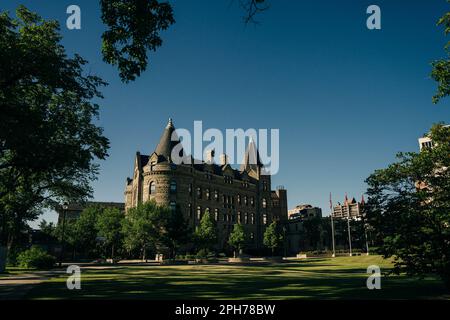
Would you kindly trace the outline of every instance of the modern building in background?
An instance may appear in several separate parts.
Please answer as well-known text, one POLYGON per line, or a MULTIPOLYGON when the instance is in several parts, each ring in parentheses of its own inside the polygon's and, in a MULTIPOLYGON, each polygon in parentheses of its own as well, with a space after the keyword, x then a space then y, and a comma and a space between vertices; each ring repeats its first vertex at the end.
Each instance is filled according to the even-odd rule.
POLYGON ((333 207, 332 215, 333 219, 349 219, 347 218, 354 219, 360 219, 362 214, 361 209, 361 203, 358 203, 353 197, 353 199, 349 201, 346 196, 343 204, 338 203, 338 204, 333 207))
POLYGON ((294 219, 299 218, 306 219, 304 218, 322 217, 322 209, 317 207, 313 207, 312 205, 308 204, 299 204, 301 205, 297 205, 295 208, 288 210, 288 215, 289 219, 294 219))
MULTIPOLYGON (((168 206, 174 209, 178 206, 182 212, 189 226, 193 228, 198 225, 204 213, 208 212, 213 215, 218 227, 218 249, 224 248, 234 224, 239 223, 243 225, 247 235, 248 243, 246 247, 251 250, 257 250, 263 248, 263 234, 266 227, 273 221, 279 221, 283 223, 288 219, 286 190, 282 187, 271 190, 271 176, 262 174, 263 167, 254 143, 250 141, 240 170, 233 169, 229 163, 226 156, 222 154, 220 164, 213 163, 214 151, 209 151, 208 161, 195 161, 191 158, 190 164, 175 164, 171 158, 172 152, 179 140, 172 141, 171 137, 176 129, 170 119, 154 152, 149 155, 143 155, 137 152, 134 163, 133 177, 126 180, 125 195, 125 210, 135 207, 140 203, 150 200, 155 200, 157 204, 168 206)), ((178 156, 184 157, 182 148, 178 156)))

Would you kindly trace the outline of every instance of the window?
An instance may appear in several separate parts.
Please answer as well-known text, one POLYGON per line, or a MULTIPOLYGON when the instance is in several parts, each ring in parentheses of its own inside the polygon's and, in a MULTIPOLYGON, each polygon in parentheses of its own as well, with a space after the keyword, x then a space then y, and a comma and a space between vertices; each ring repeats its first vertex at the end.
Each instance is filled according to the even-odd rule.
POLYGON ((237 216, 237 221, 238 223, 242 223, 241 217, 242 219, 241 214, 241 213, 242 212, 238 211, 237 216))
POLYGON ((151 182, 149 187, 149 191, 151 195, 155 194, 156 192, 156 186, 155 182, 151 182))
POLYGON ((218 221, 219 214, 219 210, 216 208, 214 211, 214 217, 215 221, 218 221))
POLYGON ((206 196, 207 200, 210 200, 210 191, 208 187, 205 191, 206 196))
POLYGON ((255 201, 253 196, 252 198, 251 196, 250 201, 251 206, 254 206, 255 205, 255 201))
POLYGON ((197 198, 200 199, 202 198, 202 191, 201 187, 198 187, 197 190, 197 198))
POLYGON ((263 224, 266 225, 267 223, 267 214, 263 214, 263 224))
POLYGON ((247 224, 248 224, 248 213, 245 213, 244 216, 244 223, 247 224))
POLYGON ((192 195, 192 183, 190 183, 188 189, 189 195, 192 195))
POLYGON ((176 194, 177 188, 177 184, 175 180, 172 180, 170 183, 170 193, 174 194, 175 192, 176 194))
POLYGON ((263 181, 263 190, 266 191, 268 190, 268 186, 267 181, 263 181))
POLYGON ((237 202, 240 206, 241 202, 241 197, 238 193, 237 198, 237 202))
POLYGON ((250 239, 253 240, 254 238, 254 233, 252 233, 254 232, 250 233, 250 239))
POLYGON ((201 220, 202 215, 201 208, 199 205, 197 208, 197 220, 201 220))
POLYGON ((188 206, 189 217, 192 219, 193 218, 193 214, 192 205, 193 204, 189 203, 188 206))
POLYGON ((244 196, 244 203, 247 207, 248 203, 248 197, 246 196, 244 196))
POLYGON ((177 210, 176 209, 176 203, 177 202, 174 201, 170 202, 170 209, 173 211, 177 210))
POLYGON ((219 201, 219 193, 216 189, 214 192, 214 199, 217 201, 219 201))
POLYGON ((251 215, 251 224, 255 224, 255 217, 253 213, 251 215))
POLYGON ((262 206, 263 208, 267 208, 267 203, 266 198, 263 198, 262 201, 262 206))

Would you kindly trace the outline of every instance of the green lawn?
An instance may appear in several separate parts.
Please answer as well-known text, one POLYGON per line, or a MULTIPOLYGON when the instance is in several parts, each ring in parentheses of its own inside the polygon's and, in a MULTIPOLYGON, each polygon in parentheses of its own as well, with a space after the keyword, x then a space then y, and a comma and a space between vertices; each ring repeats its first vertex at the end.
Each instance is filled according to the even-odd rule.
POLYGON ((68 290, 65 285, 66 277, 55 278, 33 288, 25 297, 31 299, 290 299, 294 298, 323 299, 450 299, 450 294, 437 278, 429 277, 422 280, 408 278, 404 276, 396 276, 382 277, 381 290, 368 290, 366 286, 366 267, 374 264, 380 266, 383 273, 391 267, 391 263, 378 256, 358 256, 356 257, 340 257, 332 259, 316 259, 276 264, 255 264, 247 266, 229 265, 142 266, 120 266, 113 268, 82 271, 81 290, 68 290))

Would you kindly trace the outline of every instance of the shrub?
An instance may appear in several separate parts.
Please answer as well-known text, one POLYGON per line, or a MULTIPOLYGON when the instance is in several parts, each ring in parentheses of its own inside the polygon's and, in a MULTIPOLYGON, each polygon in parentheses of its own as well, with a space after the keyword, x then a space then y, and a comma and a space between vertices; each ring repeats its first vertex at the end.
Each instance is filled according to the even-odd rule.
POLYGON ((17 258, 17 262, 19 267, 25 268, 46 269, 52 268, 56 262, 56 258, 48 254, 46 251, 39 247, 34 246, 29 249, 20 253, 17 258))

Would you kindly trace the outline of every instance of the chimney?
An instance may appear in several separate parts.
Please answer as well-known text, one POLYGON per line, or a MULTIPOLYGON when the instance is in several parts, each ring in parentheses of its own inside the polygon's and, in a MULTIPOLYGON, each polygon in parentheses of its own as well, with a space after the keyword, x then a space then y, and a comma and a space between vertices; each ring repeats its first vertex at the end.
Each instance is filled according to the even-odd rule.
POLYGON ((214 162, 215 150, 213 149, 211 150, 207 150, 206 153, 206 163, 211 164, 214 162))
POLYGON ((220 165, 225 165, 229 163, 228 160, 228 156, 225 154, 221 154, 220 157, 220 165))

